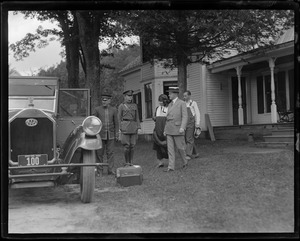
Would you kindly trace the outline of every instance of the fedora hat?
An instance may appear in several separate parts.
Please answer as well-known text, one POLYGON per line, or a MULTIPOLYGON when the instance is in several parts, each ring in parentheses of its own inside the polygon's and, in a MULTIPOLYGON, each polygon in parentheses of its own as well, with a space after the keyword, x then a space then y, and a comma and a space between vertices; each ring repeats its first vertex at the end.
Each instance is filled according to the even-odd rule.
POLYGON ((169 87, 169 90, 168 88, 167 92, 178 93, 179 93, 179 87, 169 87))

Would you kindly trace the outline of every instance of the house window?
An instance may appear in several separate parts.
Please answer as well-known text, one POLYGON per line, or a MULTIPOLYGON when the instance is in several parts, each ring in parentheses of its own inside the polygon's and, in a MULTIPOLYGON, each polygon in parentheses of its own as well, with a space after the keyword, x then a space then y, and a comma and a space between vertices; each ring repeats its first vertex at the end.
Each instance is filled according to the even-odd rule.
POLYGON ((266 113, 270 113, 271 111, 271 76, 269 75, 265 76, 264 77, 264 81, 265 97, 265 107, 266 113))
POLYGON ((149 84, 145 84, 144 88, 145 90, 145 112, 146 118, 152 118, 152 89, 152 85, 150 82, 149 84))
POLYGON ((290 104, 289 109, 292 110, 294 109, 294 69, 292 69, 288 71, 289 88, 289 94, 288 92, 289 98, 289 102, 290 104))
MULTIPOLYGON (((257 102, 258 114, 269 113, 271 112, 271 106, 272 102, 271 97, 271 75, 266 75, 264 76, 258 76, 257 79, 257 102)), ((280 111, 286 111, 287 109, 287 98, 291 98, 291 97, 290 93, 287 93, 286 84, 286 71, 281 71, 274 75, 275 91, 275 102, 277 106, 277 110, 280 111)), ((290 70, 288 73, 290 74, 290 70)), ((288 75, 289 77, 290 79, 290 75, 288 75)))
POLYGON ((271 112, 271 76, 269 75, 265 75, 267 76, 258 76, 257 79, 257 94, 258 114, 269 113, 271 112))
POLYGON ((141 94, 140 92, 138 93, 133 95, 133 102, 137 104, 139 116, 139 120, 142 121, 142 107, 141 98, 141 94))
POLYGON ((286 94, 286 84, 285 75, 285 71, 280 71, 282 72, 278 72, 277 77, 277 78, 275 81, 276 86, 275 93, 276 91, 275 99, 277 106, 277 110, 283 112, 281 111, 286 111, 287 107, 286 94))

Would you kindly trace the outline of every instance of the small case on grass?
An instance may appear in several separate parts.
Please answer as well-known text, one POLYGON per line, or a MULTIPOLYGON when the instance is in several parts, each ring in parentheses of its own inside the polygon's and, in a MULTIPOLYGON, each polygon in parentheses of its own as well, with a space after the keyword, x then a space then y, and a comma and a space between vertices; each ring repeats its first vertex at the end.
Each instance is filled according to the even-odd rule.
POLYGON ((141 166, 137 165, 132 165, 128 166, 122 167, 116 169, 116 173, 117 181, 121 186, 128 187, 126 186, 140 185, 142 184, 143 178, 142 170, 141 166))

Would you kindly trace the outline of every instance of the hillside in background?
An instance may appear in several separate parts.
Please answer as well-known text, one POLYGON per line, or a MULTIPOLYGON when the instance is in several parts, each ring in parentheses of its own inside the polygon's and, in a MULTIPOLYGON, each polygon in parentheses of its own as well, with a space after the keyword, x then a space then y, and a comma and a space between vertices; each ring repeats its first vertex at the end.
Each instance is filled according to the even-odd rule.
MULTIPOLYGON (((123 83, 123 79, 119 76, 118 72, 140 55, 140 45, 135 45, 122 49, 117 49, 113 50, 113 56, 107 56, 100 59, 101 67, 100 82, 102 90, 107 89, 111 91, 113 95, 112 101, 112 105, 116 105, 120 104, 123 100, 123 96, 122 94, 124 86, 123 83)), ((46 69, 41 68, 38 72, 37 76, 54 76, 60 78, 61 82, 61 87, 65 88, 68 86, 67 81, 67 75, 66 62, 61 60, 61 63, 56 66, 51 67, 46 69)), ((84 88, 84 71, 80 66, 79 81, 80 88, 84 88)))

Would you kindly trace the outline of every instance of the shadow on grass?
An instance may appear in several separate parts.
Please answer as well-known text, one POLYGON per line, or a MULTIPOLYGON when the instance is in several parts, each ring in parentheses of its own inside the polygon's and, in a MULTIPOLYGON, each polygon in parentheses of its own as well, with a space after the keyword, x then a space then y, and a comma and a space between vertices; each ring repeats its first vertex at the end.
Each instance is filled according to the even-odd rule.
MULTIPOLYGON (((126 227, 115 225, 103 225, 112 232, 119 228, 118 232, 133 232, 188 233, 213 233, 226 232, 230 233, 283 232, 294 232, 294 195, 293 191, 294 185, 294 178, 293 151, 286 149, 274 152, 260 153, 234 152, 234 147, 238 149, 251 147, 248 142, 234 141, 219 141, 213 142, 206 140, 197 141, 197 147, 200 157, 189 162, 189 167, 185 170, 181 169, 182 164, 177 153, 175 171, 171 173, 166 173, 160 168, 155 168, 156 160, 156 153, 152 149, 152 142, 138 141, 135 149, 134 164, 142 165, 144 180, 142 185, 124 188, 118 185, 114 177, 105 175, 97 179, 97 188, 102 188, 116 187, 123 191, 101 193, 101 203, 112 207, 102 215, 108 218, 108 223, 121 222, 127 222, 126 227), (225 152, 226 148, 233 148, 232 152, 225 152)), ((120 143, 116 143, 115 150, 115 167, 122 166, 123 161, 123 148, 120 143)), ((167 168, 167 159, 164 164, 167 168)))

